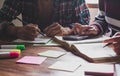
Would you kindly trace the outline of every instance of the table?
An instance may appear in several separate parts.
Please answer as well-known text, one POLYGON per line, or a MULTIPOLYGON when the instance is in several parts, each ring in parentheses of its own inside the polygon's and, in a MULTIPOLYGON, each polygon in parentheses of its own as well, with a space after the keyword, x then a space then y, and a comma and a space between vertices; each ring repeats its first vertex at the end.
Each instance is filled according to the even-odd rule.
POLYGON ((74 72, 69 72, 54 70, 48 69, 48 65, 49 66, 55 62, 58 61, 66 60, 71 61, 69 60, 74 61, 80 61, 82 63, 86 62, 85 60, 81 58, 76 56, 69 52, 65 55, 61 57, 56 59, 52 58, 47 58, 47 60, 40 65, 36 65, 24 64, 20 64, 16 63, 16 61, 24 56, 37 56, 37 53, 42 52, 48 50, 56 50, 65 51, 64 48, 60 47, 45 47, 37 46, 27 45, 25 50, 23 50, 20 57, 13 59, 3 59, 1 60, 0 58, 0 76, 84 76, 84 73, 80 67, 74 72))

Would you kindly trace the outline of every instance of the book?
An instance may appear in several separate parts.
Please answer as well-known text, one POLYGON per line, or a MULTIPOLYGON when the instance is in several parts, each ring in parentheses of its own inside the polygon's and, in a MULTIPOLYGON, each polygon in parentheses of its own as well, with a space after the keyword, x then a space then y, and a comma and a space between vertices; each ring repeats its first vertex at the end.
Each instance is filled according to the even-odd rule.
POLYGON ((75 50, 72 52, 75 53, 77 55, 82 57, 87 60, 91 62, 104 62, 111 61, 111 62, 115 61, 116 58, 119 58, 119 56, 117 56, 113 49, 108 47, 104 47, 104 48, 102 47, 106 44, 104 43, 93 43, 89 44, 73 44, 71 47, 71 49, 75 50))
POLYGON ((38 34, 38 38, 37 36, 33 41, 27 40, 18 39, 13 41, 13 43, 18 43, 31 44, 47 44, 50 40, 51 42, 52 38, 39 35, 38 34))
POLYGON ((106 38, 110 38, 105 36, 104 36, 96 38, 89 39, 77 41, 71 41, 63 40, 62 37, 58 36, 54 38, 54 42, 55 41, 59 43, 66 49, 76 55, 85 59, 90 62, 94 62, 98 63, 103 62, 111 62, 118 61, 118 59, 120 56, 117 56, 115 52, 111 48, 105 47, 104 48, 102 47, 106 44, 102 42, 104 41, 102 40, 108 39, 106 38))
POLYGON ((52 47, 60 47, 61 45, 60 44, 56 42, 51 39, 48 43, 44 44, 33 44, 33 46, 40 46, 49 47, 47 46, 52 47))
POLYGON ((54 41, 60 44, 67 49, 72 47, 70 46, 73 44, 82 44, 95 43, 100 43, 104 40, 108 38, 108 37, 105 36, 93 38, 82 40, 75 41, 63 40, 62 36, 55 36, 53 39, 54 41))
POLYGON ((81 66, 81 64, 77 62, 68 62, 62 61, 58 61, 56 62, 47 68, 51 69, 63 71, 73 72, 81 66))
POLYGON ((57 58, 61 56, 66 54, 66 52, 62 52, 57 50, 46 50, 48 51, 38 53, 39 56, 51 57, 52 58, 57 58))
POLYGON ((91 75, 94 76, 92 75, 97 76, 114 76, 114 64, 103 64, 105 63, 99 64, 93 63, 90 63, 82 65, 82 67, 85 73, 85 75, 91 75))

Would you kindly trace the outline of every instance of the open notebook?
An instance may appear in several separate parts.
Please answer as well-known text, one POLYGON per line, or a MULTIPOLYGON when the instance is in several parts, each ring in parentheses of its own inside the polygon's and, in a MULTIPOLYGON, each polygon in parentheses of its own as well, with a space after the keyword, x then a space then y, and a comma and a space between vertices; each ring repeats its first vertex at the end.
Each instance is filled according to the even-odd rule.
MULTIPOLYGON (((106 44, 104 43, 93 43, 89 44, 73 44, 71 47, 71 49, 75 50, 71 52, 75 53, 77 55, 82 57, 87 60, 91 62, 108 62, 108 61, 112 62, 116 59, 114 58, 117 58, 117 56, 113 49, 108 47, 104 47, 104 48, 102 47, 106 44)), ((119 59, 119 56, 118 57, 119 59)))
MULTIPOLYGON (((98 63, 100 64, 96 63, 86 63, 88 64, 83 64, 82 67, 85 73, 85 76, 87 75, 90 76, 88 75, 93 76, 114 76, 114 64, 110 64, 98 63)), ((116 75, 115 74, 115 76, 116 76, 116 75)))
POLYGON ((59 43, 65 48, 69 51, 70 51, 74 54, 83 58, 89 61, 90 62, 113 62, 116 58, 116 61, 119 57, 120 56, 116 56, 115 52, 111 49, 107 47, 103 48, 103 46, 106 44, 101 42, 109 37, 104 36, 96 38, 83 40, 77 41, 68 41, 64 40, 60 37, 58 37, 58 36, 54 38, 55 41, 59 43))
POLYGON ((34 41, 24 40, 18 39, 13 41, 16 43, 20 43, 31 44, 45 44, 49 42, 50 40, 51 42, 51 38, 47 37, 44 37, 40 35, 37 35, 39 36, 35 38, 34 41))
POLYGON ((104 36, 96 38, 88 39, 75 41, 63 40, 62 36, 55 36, 53 39, 54 41, 60 44, 65 48, 69 50, 71 49, 71 45, 74 44, 82 44, 95 43, 100 43, 104 40, 108 38, 109 37, 104 36))

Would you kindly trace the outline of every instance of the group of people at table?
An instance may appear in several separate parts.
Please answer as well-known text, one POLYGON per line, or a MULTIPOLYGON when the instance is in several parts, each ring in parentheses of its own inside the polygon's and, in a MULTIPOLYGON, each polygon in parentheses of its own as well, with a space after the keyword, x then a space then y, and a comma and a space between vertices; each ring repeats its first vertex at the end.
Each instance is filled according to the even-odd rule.
POLYGON ((117 55, 120 55, 120 13, 119 8, 120 10, 120 6, 119 4, 120 0, 99 0, 99 6, 98 13, 95 17, 95 19, 92 23, 88 23, 90 22, 90 13, 85 1, 86 0, 5 0, 3 5, 1 9, 0 10, 0 34, 1 36, 6 35, 13 36, 13 37, 25 40, 34 40, 34 38, 40 33, 38 32, 43 32, 47 36, 52 37, 56 36, 77 35, 91 35, 95 36, 106 35, 106 34, 111 37, 110 38, 103 41, 103 42, 108 43, 113 43, 108 47, 113 48, 117 55), (15 19, 17 19, 17 16, 21 14, 22 16, 23 27, 18 27, 14 24, 11 22, 15 19))

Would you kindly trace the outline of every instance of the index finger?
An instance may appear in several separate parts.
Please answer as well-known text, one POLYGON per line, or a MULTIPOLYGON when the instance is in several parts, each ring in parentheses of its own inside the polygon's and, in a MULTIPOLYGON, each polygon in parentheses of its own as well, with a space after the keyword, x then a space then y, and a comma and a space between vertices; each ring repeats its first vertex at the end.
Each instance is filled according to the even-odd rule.
POLYGON ((115 36, 115 37, 104 40, 105 43, 118 42, 120 42, 120 36, 115 36))

